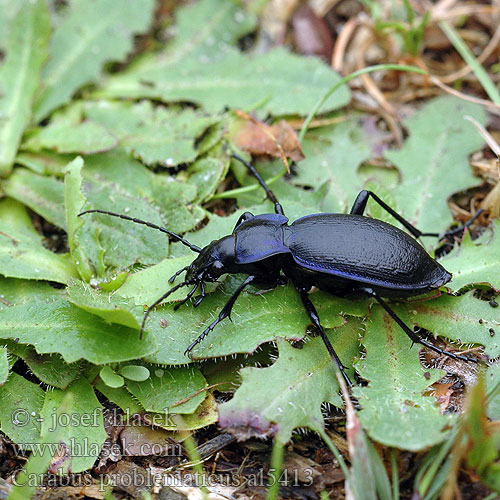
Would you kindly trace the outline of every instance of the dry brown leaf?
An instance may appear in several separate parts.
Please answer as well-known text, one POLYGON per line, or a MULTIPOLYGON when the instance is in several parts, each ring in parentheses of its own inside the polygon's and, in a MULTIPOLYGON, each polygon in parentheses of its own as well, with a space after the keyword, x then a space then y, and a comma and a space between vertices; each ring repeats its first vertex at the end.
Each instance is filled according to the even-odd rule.
POLYGON ((241 119, 236 122, 231 131, 232 139, 236 146, 242 150, 256 156, 265 155, 281 158, 280 148, 283 151, 284 155, 294 161, 301 161, 304 157, 300 144, 296 133, 287 121, 283 120, 271 126, 254 119, 241 119))
POLYGON ((333 40, 327 25, 324 20, 316 15, 312 8, 306 5, 303 5, 294 12, 292 19, 292 27, 295 46, 298 52, 307 55, 315 55, 320 57, 327 62, 330 62, 333 50, 333 40))

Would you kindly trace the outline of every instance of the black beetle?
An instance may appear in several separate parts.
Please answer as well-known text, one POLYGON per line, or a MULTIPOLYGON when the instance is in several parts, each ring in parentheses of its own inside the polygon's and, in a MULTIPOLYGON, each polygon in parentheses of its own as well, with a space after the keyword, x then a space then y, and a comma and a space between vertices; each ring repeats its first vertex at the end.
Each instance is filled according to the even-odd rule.
MULTIPOLYGON (((408 230, 416 238, 423 236, 440 236, 436 233, 423 233, 402 217, 371 191, 362 190, 358 195, 349 214, 329 213, 307 215, 289 225, 281 205, 253 166, 237 155, 232 156, 243 163, 256 178, 275 208, 275 213, 256 215, 246 212, 238 220, 231 234, 200 248, 167 229, 145 221, 117 213, 95 209, 79 213, 101 213, 143 224, 166 233, 199 254, 190 265, 178 271, 168 282, 172 283, 177 276, 186 271, 185 280, 172 288, 146 309, 141 327, 141 336, 148 314, 173 292, 184 286, 193 285, 186 297, 174 307, 175 311, 190 299, 199 287, 201 294, 193 306, 198 306, 205 297, 205 283, 216 281, 221 275, 241 273, 249 275, 239 286, 214 320, 186 350, 186 355, 209 334, 219 322, 228 317, 238 296, 249 284, 262 284, 273 287, 291 281, 301 298, 308 315, 320 334, 330 355, 348 385, 352 385, 320 322, 317 312, 307 293, 314 286, 336 296, 351 299, 373 297, 415 343, 419 343, 438 353, 460 360, 477 362, 477 359, 446 351, 423 339, 403 322, 381 297, 402 298, 423 294, 441 287, 451 279, 451 275, 413 238, 403 231, 387 223, 363 215, 370 196, 408 230)), ((444 234, 449 236, 463 230, 480 214, 480 209, 466 225, 444 234)))

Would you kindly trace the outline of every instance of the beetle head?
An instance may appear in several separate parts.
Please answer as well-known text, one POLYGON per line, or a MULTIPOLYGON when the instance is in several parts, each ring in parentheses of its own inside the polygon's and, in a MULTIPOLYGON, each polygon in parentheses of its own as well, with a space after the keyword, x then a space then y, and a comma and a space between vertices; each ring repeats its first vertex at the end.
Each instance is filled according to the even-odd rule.
POLYGON ((198 256, 191 264, 187 270, 186 275, 186 281, 191 282, 196 282, 207 281, 211 282, 215 281, 222 275, 230 271, 235 259, 235 242, 234 235, 229 235, 218 240, 214 240, 208 245, 202 249, 198 256))

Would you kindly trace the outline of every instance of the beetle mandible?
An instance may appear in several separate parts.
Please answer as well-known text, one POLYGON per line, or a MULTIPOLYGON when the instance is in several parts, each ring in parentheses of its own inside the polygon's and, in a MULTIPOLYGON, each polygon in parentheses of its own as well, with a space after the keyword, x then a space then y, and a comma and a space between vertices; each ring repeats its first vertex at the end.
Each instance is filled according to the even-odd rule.
MULTIPOLYGON (((191 264, 178 271, 168 280, 171 284, 185 270, 185 280, 173 287, 146 309, 140 329, 141 337, 149 313, 172 293, 182 287, 193 286, 184 299, 175 305, 174 310, 189 301, 200 287, 200 297, 193 303, 196 308, 205 298, 205 283, 215 281, 224 274, 247 274, 246 278, 233 293, 216 318, 186 349, 187 356, 221 321, 228 317, 239 295, 250 283, 273 287, 291 282, 299 294, 309 318, 320 334, 331 357, 349 387, 353 386, 340 360, 321 325, 317 311, 307 293, 314 286, 335 296, 351 299, 373 297, 397 323, 414 343, 418 343, 438 353, 456 359, 477 362, 477 359, 443 350, 422 338, 404 323, 383 298, 404 298, 422 294, 439 288, 451 280, 451 274, 427 253, 416 239, 422 236, 440 236, 436 233, 424 233, 411 224, 371 191, 363 190, 358 194, 349 214, 325 213, 308 215, 289 223, 281 205, 253 165, 237 155, 231 155, 245 165, 265 191, 267 197, 274 205, 275 213, 256 215, 246 212, 238 219, 232 233, 201 248, 190 243, 179 235, 152 223, 117 213, 96 209, 88 210, 79 214, 100 213, 139 223, 166 233, 199 254, 191 264), (414 238, 402 230, 385 222, 363 215, 370 197, 404 226, 414 238)), ((481 212, 481 209, 463 226, 444 234, 449 235, 457 233, 473 222, 481 212)))

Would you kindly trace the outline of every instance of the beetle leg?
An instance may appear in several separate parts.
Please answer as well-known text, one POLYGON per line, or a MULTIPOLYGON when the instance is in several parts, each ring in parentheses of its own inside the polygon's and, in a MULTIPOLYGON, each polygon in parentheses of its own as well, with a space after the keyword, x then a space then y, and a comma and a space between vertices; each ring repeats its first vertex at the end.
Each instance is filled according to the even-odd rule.
POLYGON ((284 212, 282 206, 278 201, 276 197, 273 192, 269 189, 267 185, 263 179, 257 171, 254 166, 239 156, 233 153, 232 157, 244 164, 256 179, 265 191, 268 199, 273 203, 274 203, 275 213, 280 215, 284 215, 284 212))
POLYGON ((428 348, 441 355, 445 355, 453 359, 477 363, 479 359, 458 354, 452 352, 446 351, 423 339, 403 322, 391 308, 387 305, 385 301, 381 298, 371 289, 365 289, 365 291, 377 300, 377 301, 392 318, 403 330, 412 341, 414 343, 418 343, 428 348))
POLYGON ((157 306, 172 293, 180 288, 185 286, 191 284, 186 281, 184 281, 175 286, 168 291, 164 294, 150 306, 146 310, 144 314, 140 329, 139 339, 142 339, 145 324, 148 317, 151 311, 157 306))
POLYGON ((422 232, 399 214, 388 205, 372 191, 362 190, 357 196, 355 201, 351 209, 350 214, 363 215, 366 208, 367 203, 370 196, 385 210, 399 222, 416 238, 423 236, 439 236, 439 233, 426 233, 422 232))
POLYGON ((339 358, 329 340, 320 322, 318 314, 316 309, 311 301, 305 288, 295 285, 295 287, 299 294, 309 317, 320 333, 322 339, 332 359, 345 381, 348 387, 352 387, 353 385, 345 372, 345 368, 339 358))
POLYGON ((427 232, 423 232, 414 226, 395 211, 374 193, 363 189, 358 195, 351 209, 350 214, 363 215, 369 198, 370 196, 383 208, 399 222, 416 238, 424 236, 435 237, 439 237, 440 240, 446 239, 464 230, 472 224, 483 211, 483 209, 478 209, 471 219, 461 226, 448 231, 440 236, 440 233, 427 232))
MULTIPOLYGON (((439 240, 447 239, 451 239, 450 237, 460 233, 473 224, 476 219, 482 214, 484 210, 480 207, 469 220, 462 225, 458 227, 445 232, 440 236, 439 240)), ((423 235, 432 235, 439 236, 439 234, 432 233, 427 233, 423 235)))
POLYGON ((204 299, 206 295, 205 292, 205 283, 202 281, 200 284, 200 289, 201 296, 194 302, 193 307, 198 307, 204 299))
POLYGON ((244 222, 249 219, 254 217, 254 215, 250 212, 246 211, 240 216, 234 227, 233 232, 235 231, 242 222, 244 222))
POLYGON ((174 311, 177 311, 179 308, 180 307, 190 300, 190 299, 194 294, 196 291, 198 287, 198 283, 196 283, 194 287, 189 291, 187 295, 181 302, 177 303, 174 307, 174 311))
POLYGON ((239 286, 224 306, 220 312, 218 316, 185 350, 184 355, 189 355, 193 348, 203 340, 215 327, 219 323, 226 318, 230 316, 232 308, 238 297, 246 286, 247 286, 255 280, 255 276, 248 276, 244 282, 239 286))

